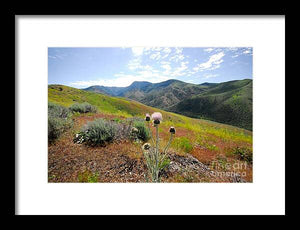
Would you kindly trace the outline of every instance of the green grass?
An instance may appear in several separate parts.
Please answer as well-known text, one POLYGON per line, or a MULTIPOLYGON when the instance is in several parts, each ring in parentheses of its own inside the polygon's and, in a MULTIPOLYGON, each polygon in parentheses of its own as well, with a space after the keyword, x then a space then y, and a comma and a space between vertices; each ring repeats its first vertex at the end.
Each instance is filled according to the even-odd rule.
POLYGON ((190 139, 186 137, 177 137, 177 139, 176 137, 172 143, 171 142, 171 147, 176 149, 176 150, 181 152, 188 153, 192 151, 193 147, 193 146, 190 139))

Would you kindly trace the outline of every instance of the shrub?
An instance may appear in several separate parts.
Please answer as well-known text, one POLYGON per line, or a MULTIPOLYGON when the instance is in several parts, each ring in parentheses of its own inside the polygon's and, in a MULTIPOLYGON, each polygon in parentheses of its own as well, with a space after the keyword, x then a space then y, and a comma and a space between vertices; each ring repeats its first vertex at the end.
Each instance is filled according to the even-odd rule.
POLYGON ((235 155, 236 156, 241 160, 248 161, 246 162, 252 163, 253 161, 253 157, 252 157, 253 155, 251 149, 244 147, 236 147, 232 150, 231 154, 235 155))
POLYGON ((252 164, 253 159, 252 158, 252 150, 250 148, 244 147, 240 147, 239 146, 232 148, 228 148, 226 151, 226 156, 230 157, 233 156, 237 157, 240 160, 246 161, 252 164))
POLYGON ((85 125, 81 131, 77 136, 75 141, 79 141, 81 143, 85 142, 86 144, 94 146, 97 145, 104 145, 113 141, 117 133, 117 128, 115 124, 113 122, 104 120, 105 119, 97 119, 95 120, 90 122, 85 125))
POLYGON ((69 128, 70 128, 72 124, 72 120, 70 118, 70 114, 69 110, 65 107, 51 103, 48 103, 48 140, 50 143, 54 141, 56 139, 65 131, 69 128))
POLYGON ((97 112, 97 108, 94 106, 86 102, 82 103, 76 103, 70 106, 69 109, 74 112, 85 113, 86 113, 90 112, 95 113, 97 112))
POLYGON ((143 121, 136 121, 133 123, 133 127, 137 129, 137 132, 135 134, 137 138, 145 142, 146 140, 147 142, 150 138, 150 133, 149 129, 148 129, 143 121))
POLYGON ((70 115, 70 111, 66 107, 55 104, 51 102, 49 102, 48 105, 48 116, 50 116, 58 118, 68 118, 70 115))

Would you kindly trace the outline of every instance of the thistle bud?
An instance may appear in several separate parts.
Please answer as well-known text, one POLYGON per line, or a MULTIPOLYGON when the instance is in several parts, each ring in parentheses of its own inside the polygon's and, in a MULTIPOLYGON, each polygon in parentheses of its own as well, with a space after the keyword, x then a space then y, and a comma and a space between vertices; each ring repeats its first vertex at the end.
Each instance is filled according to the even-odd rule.
POLYGON ((160 120, 155 120, 153 121, 154 125, 156 125, 160 124, 160 120))
POLYGON ((134 127, 132 127, 131 132, 134 133, 138 133, 138 129, 134 127))
POLYGON ((171 134, 175 134, 176 131, 174 127, 170 127, 169 131, 171 134))
POLYGON ((145 119, 146 121, 150 121, 150 116, 147 112, 145 119))
POLYGON ((143 146, 144 151, 145 150, 149 150, 151 147, 152 146, 148 143, 145 143, 143 146))

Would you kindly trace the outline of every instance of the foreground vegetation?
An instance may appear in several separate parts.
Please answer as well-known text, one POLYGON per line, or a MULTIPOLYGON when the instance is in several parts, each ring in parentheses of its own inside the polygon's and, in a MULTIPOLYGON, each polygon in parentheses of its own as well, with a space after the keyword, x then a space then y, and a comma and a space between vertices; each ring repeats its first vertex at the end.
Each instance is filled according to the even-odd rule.
MULTIPOLYGON (((252 182, 252 132, 235 127, 201 119, 195 119, 153 108, 128 99, 107 96, 60 85, 50 85, 48 89, 48 99, 50 104, 55 103, 63 111, 67 111, 68 116, 63 115, 62 119, 68 120, 73 124, 62 130, 56 140, 49 144, 49 182, 145 182, 147 171, 145 159, 139 146, 149 140, 151 134, 155 133, 154 127, 150 126, 151 133, 147 132, 148 128, 144 124, 143 120, 146 113, 160 112, 164 119, 158 128, 161 141, 159 143, 161 150, 168 144, 170 126, 176 126, 176 134, 169 148, 168 156, 162 164, 164 170, 159 171, 163 182, 235 182, 230 176, 211 175, 205 168, 206 166, 218 173, 234 172, 245 173, 242 177, 243 181, 252 182), (77 103, 88 103, 96 108, 94 110, 81 113, 70 109, 77 103), (229 167, 235 164, 243 165, 245 168, 229 167), (137 130, 136 135, 132 135, 133 126, 137 130), (195 169, 197 164, 201 169, 195 169), (200 172, 205 169, 206 173, 200 172)), ((51 112, 49 108, 49 118, 51 112)))

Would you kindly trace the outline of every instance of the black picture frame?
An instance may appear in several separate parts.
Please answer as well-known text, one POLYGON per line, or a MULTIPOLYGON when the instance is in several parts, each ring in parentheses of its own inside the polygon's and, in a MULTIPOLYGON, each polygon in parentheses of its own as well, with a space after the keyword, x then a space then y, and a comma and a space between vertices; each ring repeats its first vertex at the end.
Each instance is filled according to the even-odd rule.
MULTIPOLYGON (((7 203, 6 214, 10 216, 16 216, 16 207, 17 203, 16 198, 16 173, 17 168, 16 164, 17 138, 18 127, 17 120, 17 113, 16 106, 17 108, 16 94, 18 93, 16 87, 16 39, 16 24, 15 17, 19 15, 71 15, 75 16, 96 15, 110 15, 114 16, 135 15, 155 15, 174 16, 179 17, 183 15, 197 16, 206 15, 217 16, 228 15, 226 16, 235 15, 264 15, 268 16, 277 15, 284 15, 286 21, 287 12, 285 8, 279 8, 277 9, 251 10, 247 9, 231 10, 208 9, 190 10, 139 10, 138 12, 133 10, 124 12, 119 10, 71 10, 73 11, 65 10, 18 10, 19 9, 10 10, 7 15, 6 20, 8 31, 6 48, 9 52, 9 58, 7 58, 8 66, 7 64, 8 73, 10 77, 6 88, 10 94, 9 100, 5 102, 10 115, 11 112, 15 114, 6 117, 12 120, 4 122, 10 124, 9 127, 10 132, 8 140, 10 146, 14 146, 9 150, 13 153, 4 153, 8 159, 7 161, 8 171, 5 175, 8 185, 6 203, 7 203)), ((285 154, 286 159, 285 164, 285 177, 286 185, 285 190, 286 216, 290 215, 288 207, 289 200, 287 198, 288 187, 287 184, 290 179, 291 174, 287 172, 288 166, 288 162, 290 157, 285 154)), ((285 151, 286 153, 289 140, 285 138, 286 142, 286 147, 285 151)), ((286 84, 285 92, 287 92, 287 88, 288 84, 286 84)))

